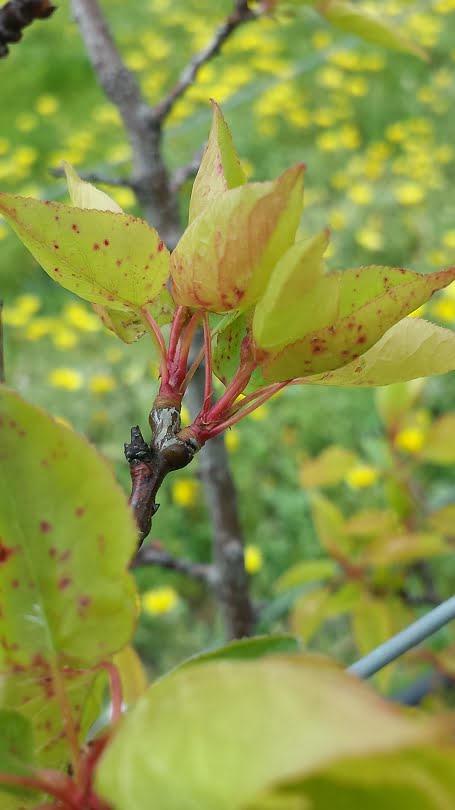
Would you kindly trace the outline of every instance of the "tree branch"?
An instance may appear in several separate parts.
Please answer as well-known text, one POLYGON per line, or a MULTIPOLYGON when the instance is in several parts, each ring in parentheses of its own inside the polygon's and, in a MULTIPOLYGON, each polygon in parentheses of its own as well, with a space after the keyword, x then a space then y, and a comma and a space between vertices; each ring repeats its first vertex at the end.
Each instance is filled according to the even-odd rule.
MULTIPOLYGON (((124 177, 120 177, 106 176, 97 172, 91 172, 77 171, 82 180, 91 183, 97 184, 102 184, 114 187, 125 187, 134 188, 133 184, 130 178, 124 177)), ((65 173, 64 169, 58 166, 49 168, 50 174, 55 177, 64 177, 65 173)))
MULTIPOLYGON (((178 187, 171 180, 161 152, 162 123, 177 98, 183 94, 203 64, 214 56, 236 28, 256 16, 248 7, 248 0, 237 0, 233 13, 218 31, 211 43, 192 63, 184 78, 163 103, 153 110, 145 102, 135 79, 125 66, 115 45, 97 0, 72 0, 72 8, 96 75, 107 96, 119 110, 132 148, 133 168, 131 184, 143 209, 145 218, 154 225, 171 250, 180 238, 178 187)), ((201 457, 201 476, 213 523, 216 593, 224 615, 229 638, 247 636, 253 631, 254 613, 249 597, 249 580, 244 567, 242 536, 234 483, 229 468, 222 436, 210 441, 201 457)), ((151 408, 150 421, 153 437, 149 447, 143 439, 138 428, 133 429, 131 444, 125 446, 132 479, 131 505, 137 520, 141 540, 149 533, 153 515, 158 507, 155 500, 158 489, 168 472, 182 467, 189 463, 197 449, 176 436, 177 426, 171 405, 151 408)), ((193 397, 194 415, 200 411, 204 388, 204 370, 199 369, 202 380, 191 387, 188 393, 193 397)))
POLYGON ((132 568, 147 566, 155 566, 180 573, 201 581, 213 587, 217 580, 217 576, 216 571, 213 566, 195 563, 188 560, 180 559, 174 557, 164 550, 156 548, 151 544, 142 547, 137 553, 132 562, 132 568))
POLYGON ((19 41, 22 37, 22 29, 28 26, 36 19, 45 19, 52 15, 56 9, 49 0, 11 0, 0 8, 0 58, 5 56, 9 53, 8 44, 19 41))
POLYGON ((233 11, 219 27, 210 43, 195 56, 183 70, 177 83, 167 96, 154 108, 154 119, 162 123, 170 113, 178 99, 182 97, 194 82, 200 69, 218 54, 223 46, 233 33, 242 25, 258 17, 258 13, 249 8, 247 0, 238 0, 233 11))
POLYGON ((169 248, 174 248, 180 233, 178 214, 178 201, 171 187, 170 177, 161 152, 161 125, 144 99, 134 74, 127 69, 115 44, 97 0, 72 0, 73 12, 95 73, 106 95, 119 111, 132 149, 133 168, 131 184, 143 209, 145 218, 154 225, 169 248))

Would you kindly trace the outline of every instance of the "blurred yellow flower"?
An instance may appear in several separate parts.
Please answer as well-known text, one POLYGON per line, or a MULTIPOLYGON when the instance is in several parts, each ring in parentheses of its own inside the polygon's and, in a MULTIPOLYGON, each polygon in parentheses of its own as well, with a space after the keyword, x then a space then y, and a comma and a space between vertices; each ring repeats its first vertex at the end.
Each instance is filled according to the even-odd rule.
POLYGON ((240 443, 240 437, 238 431, 235 430, 235 428, 231 428, 230 430, 226 432, 225 437, 225 443, 226 447, 229 452, 234 452, 238 447, 240 443))
POLYGON ((455 248, 455 229, 450 229, 443 234, 442 241, 445 246, 449 248, 455 248))
POLYGON ((191 422, 191 416, 189 410, 186 405, 182 405, 181 410, 180 417, 181 415, 181 424, 185 426, 190 424, 191 422))
POLYGON ((268 416, 269 412, 268 405, 264 404, 252 411, 249 417, 252 420, 258 422, 262 422, 266 420, 268 416))
POLYGON ((136 201, 135 195, 131 189, 125 188, 117 188, 111 191, 111 195, 122 209, 127 209, 133 207, 136 201))
POLYGON ((455 321, 455 300, 448 297, 439 297, 431 306, 431 311, 433 316, 439 319, 447 322, 451 322, 455 321))
POLYGON ((332 36, 328 31, 324 30, 319 30, 314 33, 311 39, 312 45, 317 49, 324 49, 331 45, 332 40, 332 36))
POLYGON ((373 192, 371 186, 367 184, 362 183, 358 183, 351 186, 347 193, 349 197, 352 201, 358 205, 366 205, 372 200, 373 196, 373 192))
POLYGON ((345 482, 354 490, 366 488, 375 484, 379 477, 379 471, 371 465, 363 464, 358 464, 346 473, 345 482))
POLYGON ((94 313, 89 311, 86 306, 76 301, 66 305, 63 311, 63 316, 70 325, 77 328, 82 331, 93 332, 99 331, 101 328, 101 323, 99 319, 94 313))
POLYGON ((16 302, 16 306, 22 311, 32 314, 36 313, 40 309, 41 305, 41 300, 37 295, 29 294, 24 294, 17 297, 16 302))
POLYGON ((396 186, 394 190, 395 196, 400 203, 407 206, 414 205, 421 203, 424 198, 424 193, 423 188, 418 183, 408 182, 396 186))
POLYGON ((175 482, 172 487, 172 496, 174 503, 182 507, 186 508, 194 506, 198 499, 199 495, 199 486, 197 481, 193 479, 182 479, 175 482))
POLYGON ((381 251, 384 245, 383 234, 374 228, 365 227, 355 232, 355 241, 361 246, 370 251, 381 251))
POLYGON ((245 569, 249 575, 253 575, 260 571, 263 566, 263 556, 261 551, 259 547, 252 544, 250 544, 245 547, 244 552, 244 559, 245 569))
POLYGON ((175 608, 179 601, 179 597, 175 589, 170 586, 161 586, 150 589, 142 594, 142 608, 145 613, 158 616, 168 614, 175 608))
POLYGON ((89 390, 93 393, 101 396, 111 392, 116 389, 117 385, 115 380, 112 375, 104 374, 94 375, 90 380, 89 385, 89 390))
POLYGON ((52 386, 70 391, 75 391, 80 389, 83 384, 83 378, 80 372, 70 368, 56 368, 51 371, 48 376, 49 382, 52 386))
POLYGON ((29 168, 36 160, 38 156, 38 150, 31 146, 20 146, 16 148, 13 154, 13 159, 15 163, 18 167, 25 168, 29 168))
POLYGON ((331 228, 335 230, 341 230, 347 225, 347 220, 346 216, 342 210, 338 209, 333 209, 330 214, 330 218, 329 219, 331 228))
POLYGON ((395 437, 395 445, 398 449, 411 454, 418 454, 422 448, 425 438, 422 429, 415 427, 408 427, 410 428, 405 428, 397 433, 395 437))
POLYGON ((25 338, 32 341, 36 341, 48 335, 52 334, 58 325, 58 322, 56 318, 49 316, 37 318, 27 326, 25 332, 25 338))
POLYGON ((66 328, 63 326, 56 329, 52 334, 52 339, 55 346, 60 349, 65 350, 73 348, 78 342, 78 338, 75 332, 66 328))
POLYGON ((54 114, 58 108, 59 104, 57 99, 55 96, 48 94, 44 94, 39 96, 36 102, 35 107, 36 111, 41 115, 48 116, 54 114))

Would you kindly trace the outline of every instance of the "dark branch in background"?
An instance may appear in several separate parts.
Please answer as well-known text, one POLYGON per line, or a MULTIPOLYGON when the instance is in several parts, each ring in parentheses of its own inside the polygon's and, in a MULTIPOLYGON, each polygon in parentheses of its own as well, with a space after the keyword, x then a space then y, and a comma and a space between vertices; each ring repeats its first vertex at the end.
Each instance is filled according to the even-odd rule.
MULTIPOLYGON (((97 172, 86 172, 77 170, 79 175, 84 181, 98 185, 102 184, 114 187, 125 187, 134 188, 130 178, 115 177, 111 176, 106 176, 97 172)), ((55 177, 65 177, 65 172, 62 167, 54 167, 49 170, 51 175, 55 177)))
MULTIPOLYGON (((243 534, 238 510, 236 489, 230 471, 223 437, 220 435, 209 440, 199 458, 199 470, 205 493, 207 504, 213 525, 215 541, 214 554, 219 576, 217 595, 223 611, 226 628, 230 639, 253 635, 255 616, 249 593, 249 577, 245 570, 243 546, 243 534)), ((192 418, 200 412, 204 394, 204 369, 200 365, 194 376, 195 384, 188 389, 187 398, 192 418)), ((199 347, 195 340, 194 349, 196 354, 199 347)), ((200 343, 203 338, 199 335, 200 343)))
POLYGON ((3 302, 0 298, 0 384, 5 382, 5 367, 4 354, 3 331, 3 323, 2 314, 3 306, 3 302))
POLYGON ((154 115, 161 123, 168 116, 176 102, 193 84, 201 67, 215 57, 232 34, 239 26, 256 18, 258 14, 250 9, 246 1, 241 0, 235 4, 235 9, 218 29, 210 43, 194 57, 182 72, 180 77, 173 89, 154 109, 154 115))
POLYGON ((211 586, 215 586, 218 578, 214 566, 195 563, 190 561, 174 557, 164 550, 156 547, 152 544, 142 547, 137 553, 132 564, 132 568, 148 566, 154 566, 189 576, 194 579, 199 580, 211 586))
POLYGON ((0 8, 0 58, 5 56, 9 53, 8 45, 19 41, 22 37, 22 30, 29 25, 35 20, 48 18, 56 9, 49 0, 11 0, 0 8))
MULTIPOLYGON (((135 78, 122 61, 97 0, 72 0, 72 9, 96 75, 107 96, 119 111, 132 149, 133 171, 128 183, 135 192, 145 217, 158 231, 170 250, 174 248, 180 236, 178 188, 195 170, 194 161, 171 178, 162 154, 162 123, 179 97, 183 97, 201 67, 219 53, 222 46, 239 26, 259 16, 249 9, 247 0, 237 0, 232 13, 219 29, 208 47, 189 63, 176 86, 154 110, 145 101, 135 78)), ((222 437, 209 441, 201 455, 201 475, 213 525, 214 549, 215 590, 223 612, 228 637, 233 638, 251 634, 253 627, 253 610, 249 597, 249 579, 244 568, 242 536, 234 483, 228 466, 227 455, 222 437)), ((159 432, 156 424, 152 424, 152 441, 149 447, 138 432, 125 448, 133 481, 133 508, 140 524, 141 540, 148 534, 157 505, 155 499, 159 486, 168 472, 184 466, 191 461, 191 449, 170 435, 167 458, 163 460, 161 450, 154 445, 159 432), (174 451, 181 458, 177 466, 172 457, 174 451)), ((204 379, 202 384, 196 381, 189 391, 196 397, 203 397, 204 379)), ((147 555, 148 550, 144 549, 138 554, 147 555)))
POLYGON ((174 172, 171 183, 172 192, 177 193, 185 182, 195 177, 199 168, 202 158, 203 150, 200 150, 188 164, 179 168, 174 172))

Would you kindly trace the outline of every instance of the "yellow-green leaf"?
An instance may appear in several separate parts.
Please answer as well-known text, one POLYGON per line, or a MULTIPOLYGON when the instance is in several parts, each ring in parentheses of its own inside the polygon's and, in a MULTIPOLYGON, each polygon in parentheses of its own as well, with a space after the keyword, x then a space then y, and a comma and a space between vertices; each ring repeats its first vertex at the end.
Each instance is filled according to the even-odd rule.
POLYGON ((430 529, 436 532, 439 532, 450 537, 455 536, 455 504, 451 503, 431 512, 427 516, 427 522, 430 529))
POLYGON ((413 54, 423 59, 427 59, 425 52, 402 34, 397 26, 383 21, 366 10, 345 0, 325 0, 317 4, 317 11, 330 22, 344 32, 355 34, 367 42, 394 50, 413 54))
POLYGON ((376 566, 385 566, 397 564, 410 564, 418 560, 437 555, 447 553, 449 549, 443 538, 436 534, 415 532, 417 533, 400 534, 389 537, 379 537, 365 548, 361 558, 361 562, 376 566))
MULTIPOLYGON (((357 360, 385 334, 392 326, 430 298, 435 291, 449 285, 455 278, 455 266, 446 270, 424 275, 400 268, 370 267, 327 274, 301 299, 300 318, 300 339, 286 346, 282 343, 274 348, 267 347, 268 356, 263 360, 263 373, 265 378, 271 382, 289 379, 320 371, 331 371, 357 360)), ((426 375, 424 373, 395 377, 392 381, 426 375)), ((282 311, 283 330, 286 334, 286 312, 282 311)), ((413 345, 416 353, 421 342, 417 341, 413 345)), ((428 352, 424 358, 428 366, 428 352)), ((409 344, 405 344, 409 356, 409 344)), ((359 362, 359 374, 363 367, 359 362)), ((383 384, 380 379, 374 384, 383 384)))
POLYGON ((207 145, 193 186, 189 210, 189 224, 209 206, 217 196, 228 190, 244 184, 246 179, 232 141, 232 137, 221 111, 217 104, 212 99, 213 115, 213 121, 207 145))
POLYGON ((72 166, 66 161, 62 161, 72 205, 77 208, 103 210, 119 213, 124 213, 121 207, 107 194, 86 181, 82 180, 72 166))
POLYGON ((374 387, 422 377, 443 374, 455 369, 455 333, 419 318, 406 318, 390 328, 371 349, 360 357, 342 368, 309 378, 304 381, 310 384, 338 386, 365 386, 374 387))
POLYGON ((275 584, 275 589, 280 592, 308 583, 330 580, 336 575, 339 569, 337 564, 334 560, 328 559, 319 559, 317 560, 304 560, 297 563, 290 568, 281 575, 275 584))
POLYGON ((300 482, 302 486, 308 488, 330 486, 335 485, 343 481, 347 473, 358 461, 358 456, 352 451, 340 446, 335 445, 331 445, 324 450, 318 457, 310 459, 305 459, 302 463, 300 473, 300 482))
POLYGON ((74 208, 70 206, 0 193, 0 212, 10 224, 44 270, 57 282, 86 300, 115 309, 137 309, 147 305, 159 296, 168 278, 169 266, 169 253, 155 230, 144 221, 128 215, 107 211, 74 208))
POLYGON ((315 237, 291 246, 278 262, 271 276, 264 294, 259 301, 255 309, 253 321, 253 332, 255 340, 260 347, 265 349, 279 345, 285 345, 300 338, 302 331, 302 297, 308 294, 319 280, 323 272, 323 256, 328 244, 329 233, 327 229, 315 237))
POLYGON ((420 455, 423 460, 437 464, 453 464, 455 461, 455 413, 451 412, 443 415, 432 423, 427 432, 425 442, 420 455))
POLYGON ((417 721, 382 701, 367 686, 320 657, 275 655, 268 658, 251 661, 213 661, 194 667, 185 667, 152 685, 129 713, 123 718, 97 769, 97 790, 119 810, 149 810, 151 799, 158 810, 242 810, 259 794, 296 775, 309 775, 318 767, 327 766, 341 757, 396 751, 405 746, 424 744, 436 736, 434 723, 417 721))
POLYGON ((272 182, 248 184, 230 190, 214 198, 212 203, 186 230, 171 257, 172 288, 174 300, 179 304, 220 313, 236 309, 244 311, 254 305, 263 292, 276 262, 293 242, 301 216, 303 187, 303 165, 298 165, 283 173, 278 179, 272 182))

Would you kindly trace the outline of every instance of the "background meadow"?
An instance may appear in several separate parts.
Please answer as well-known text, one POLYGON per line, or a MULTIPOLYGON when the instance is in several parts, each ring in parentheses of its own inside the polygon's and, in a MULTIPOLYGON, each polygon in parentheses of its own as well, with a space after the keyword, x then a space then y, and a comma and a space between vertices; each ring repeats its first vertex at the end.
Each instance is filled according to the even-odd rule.
MULTIPOLYGON (((244 26, 229 41, 219 57, 204 66, 191 90, 175 105, 165 132, 165 152, 173 170, 193 160, 205 141, 211 121, 210 96, 220 102, 249 177, 258 180, 273 178, 294 161, 306 162, 306 206, 301 228, 304 237, 329 224, 332 233, 327 262, 332 269, 372 264, 402 265, 422 272, 455 264, 455 0, 386 0, 361 4, 378 12, 428 53, 429 61, 371 46, 334 30, 306 7, 244 26)), ((450 507, 455 500, 455 450, 432 455, 436 420, 455 409, 454 375, 434 379, 408 397, 393 431, 375 392, 296 386, 260 408, 225 437, 237 484, 247 546, 246 558, 263 632, 291 627, 310 646, 337 655, 346 663, 405 625, 417 611, 454 591, 455 571, 451 561, 453 510, 432 524, 427 515, 450 507), (416 553, 369 557, 367 576, 347 570, 336 547, 356 558, 377 538, 378 513, 394 517, 384 534, 420 538, 407 543, 416 553), (331 461, 317 473, 308 461, 333 446, 350 452, 341 464, 331 461), (373 517, 363 532, 345 526, 358 511, 373 517), (404 507, 399 488, 415 500, 404 507), (324 499, 328 495, 340 512, 331 512, 324 499)), ((0 218, 0 294, 3 299, 7 382, 87 436, 114 465, 127 490, 130 478, 122 450, 132 424, 145 428, 158 377, 152 349, 145 336, 137 345, 125 346, 103 328, 90 307, 51 282, 0 218)), ((66 201, 65 181, 51 174, 63 158, 80 170, 120 176, 129 169, 130 154, 116 109, 106 101, 94 77, 67 2, 61 2, 51 20, 35 23, 0 65, 0 188, 17 194, 66 201)), ((155 103, 169 90, 192 55, 202 49, 231 8, 229 0, 129 0, 105 0, 103 6, 129 68, 137 73, 148 102, 155 103)), ((144 599, 136 646, 153 673, 160 671, 220 639, 222 630, 214 602, 201 585, 179 575, 148 568, 136 573, 144 599)), ((161 507, 154 521, 153 538, 174 554, 198 561, 210 560, 210 526, 198 480, 197 463, 167 479, 160 493, 161 507)), ((455 289, 448 287, 419 314, 450 328, 455 325, 455 289)), ((379 681, 380 688, 393 692, 427 664, 416 654, 379 681)), ((140 215, 129 188, 105 188, 126 211, 140 215)), ((182 186, 181 215, 185 224, 191 183, 182 186)), ((448 628, 432 641, 434 654, 451 639, 448 628)), ((442 444, 455 446, 455 425, 449 420, 442 444)))

